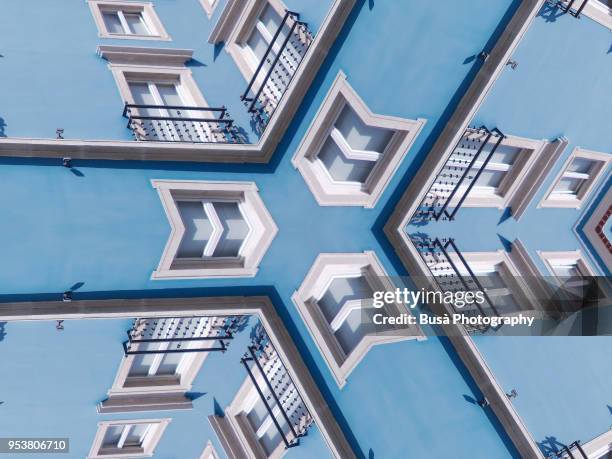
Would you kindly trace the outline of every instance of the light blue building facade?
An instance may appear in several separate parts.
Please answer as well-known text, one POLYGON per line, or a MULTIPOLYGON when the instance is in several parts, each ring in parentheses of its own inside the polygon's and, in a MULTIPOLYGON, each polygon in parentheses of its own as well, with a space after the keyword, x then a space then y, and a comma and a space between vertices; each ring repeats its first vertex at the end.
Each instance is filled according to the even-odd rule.
MULTIPOLYGON (((549 288, 532 279, 593 278, 608 282, 611 268, 612 72, 612 5, 605 1, 483 0, 427 2, 420 0, 90 0, 3 0, 0 11, 0 153, 3 262, 0 279, 0 432, 2 437, 69 438, 70 451, 43 457, 108 458, 440 458, 575 457, 603 459, 612 454, 612 342, 609 336, 498 336, 491 330, 422 326, 371 328, 373 292, 405 286, 414 290, 426 279, 444 290, 444 279, 490 278, 491 301, 499 316, 538 315, 543 308, 533 297, 549 288)), ((574 335, 610 335, 611 314, 603 307, 594 330, 581 317, 568 325, 574 335)), ((387 315, 427 312, 427 304, 412 310, 394 302, 383 307, 387 315)))

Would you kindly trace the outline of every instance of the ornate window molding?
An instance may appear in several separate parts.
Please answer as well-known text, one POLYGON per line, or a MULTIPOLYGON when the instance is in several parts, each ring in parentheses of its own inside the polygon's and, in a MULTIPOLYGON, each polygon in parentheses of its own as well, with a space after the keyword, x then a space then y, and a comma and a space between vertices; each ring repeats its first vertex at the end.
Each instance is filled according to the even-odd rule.
POLYGON ((562 251, 558 252, 540 251, 537 252, 540 257, 546 266, 550 274, 558 278, 574 276, 596 276, 595 272, 585 258, 583 254, 579 249, 574 251, 562 251))
POLYGON ((170 41, 171 39, 155 11, 153 3, 149 2, 120 1, 116 0, 88 0, 89 5, 101 38, 170 41))
POLYGON ((219 350, 219 344, 225 349, 235 330, 243 322, 238 318, 229 318, 225 316, 197 316, 188 318, 175 317, 150 319, 146 318, 135 319, 132 329, 128 333, 131 337, 127 346, 114 382, 108 393, 109 397, 98 404, 98 412, 102 413, 180 409, 191 409, 193 404, 186 393, 191 390, 193 382, 209 352, 219 350), (132 341, 133 337, 140 338, 144 337, 147 341, 132 341))
POLYGON ((153 273, 152 279, 178 279, 220 277, 251 277, 255 275, 259 264, 277 232, 277 228, 259 195, 255 182, 172 181, 162 180, 153 180, 152 185, 158 192, 171 226, 171 233, 158 267, 153 273), (187 227, 183 216, 194 215, 187 227), (201 248, 201 255, 194 255, 201 248), (202 209, 197 208, 197 204, 202 204, 202 209))
POLYGON ((612 155, 607 153, 603 153, 585 150, 581 148, 577 147, 573 151, 541 201, 538 207, 550 207, 573 208, 579 209, 588 201, 590 194, 595 188, 595 186, 604 175, 612 161, 612 155))
POLYGON ((136 420, 104 421, 99 423, 98 428, 88 459, 125 458, 151 457, 164 431, 172 419, 158 419, 148 420, 138 419, 136 420))
POLYGON ((200 2, 207 15, 209 19, 211 18, 217 6, 218 6, 219 0, 200 0, 200 2))
POLYGON ((363 206, 367 208, 373 208, 425 123, 424 119, 412 120, 373 114, 347 81, 346 75, 340 70, 335 80, 292 160, 293 165, 299 170, 318 203, 324 206, 363 206))
POLYGON ((605 269, 611 270, 612 264, 612 244, 606 230, 609 221, 612 217, 612 187, 603 196, 593 211, 591 216, 585 222, 583 228, 584 234, 603 263, 604 270, 603 274, 606 274, 605 269))
POLYGON ((216 451, 216 450, 210 440, 209 440, 206 445, 202 454, 199 459, 220 459, 220 457, 216 451))
POLYGON ((425 339, 423 333, 417 325, 399 329, 391 327, 373 326, 372 316, 376 311, 393 317, 409 311, 405 306, 398 304, 385 305, 381 310, 372 308, 373 291, 392 291, 396 288, 385 272, 374 252, 363 253, 325 253, 318 256, 299 289, 293 294, 292 299, 340 388, 344 386, 349 375, 374 345, 410 339, 425 339))

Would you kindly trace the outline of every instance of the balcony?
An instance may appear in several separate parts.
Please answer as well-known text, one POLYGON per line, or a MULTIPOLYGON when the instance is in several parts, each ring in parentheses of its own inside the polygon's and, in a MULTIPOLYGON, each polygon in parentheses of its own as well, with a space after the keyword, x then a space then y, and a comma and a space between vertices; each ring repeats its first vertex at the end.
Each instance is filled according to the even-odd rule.
POLYGON ((284 94, 289 86, 313 39, 313 35, 308 28, 307 23, 300 21, 298 13, 287 11, 266 50, 241 98, 245 105, 259 133, 263 132, 284 94))
POLYGON ((230 117, 226 108, 174 106, 168 105, 153 105, 125 104, 123 116, 128 119, 127 127, 131 130, 135 140, 140 141, 206 143, 227 143, 236 144, 245 143, 245 139, 230 117))

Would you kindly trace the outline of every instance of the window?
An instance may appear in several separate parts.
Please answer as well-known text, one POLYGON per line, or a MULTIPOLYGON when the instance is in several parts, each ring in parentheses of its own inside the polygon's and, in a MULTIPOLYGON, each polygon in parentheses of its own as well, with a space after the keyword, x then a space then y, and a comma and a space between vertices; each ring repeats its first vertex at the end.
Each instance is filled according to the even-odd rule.
POLYGON ((257 265, 277 232, 276 227, 259 196, 255 184, 247 182, 233 182, 157 181, 152 184, 158 191, 172 227, 171 235, 157 270, 153 274, 153 278, 184 278, 253 276, 257 271, 257 265))
POLYGON ((539 161, 541 156, 555 155, 561 142, 548 142, 510 136, 505 136, 495 149, 499 137, 493 136, 485 143, 487 132, 475 129, 468 129, 460 140, 447 161, 443 170, 432 187, 433 193, 442 196, 449 195, 458 186, 449 204, 451 208, 456 207, 461 199, 465 196, 462 206, 469 207, 496 207, 502 209, 510 207, 517 216, 530 200, 533 193, 532 183, 539 179, 528 175, 540 169, 546 169, 549 165, 539 161), (447 178, 450 173, 452 177, 457 177, 456 182, 447 178), (467 175, 464 175, 468 167, 467 175))
POLYGON ((161 419, 159 420, 108 421, 101 422, 98 426, 98 431, 88 458, 95 459, 125 457, 149 457, 153 455, 154 450, 170 420, 171 419, 161 419))
POLYGON ((319 111, 292 160, 295 167, 299 170, 319 204, 325 206, 336 205, 374 207, 401 161, 407 153, 426 120, 411 120, 373 114, 346 81, 346 76, 340 71, 319 111))
POLYGON ((110 62, 110 68, 116 81, 124 105, 122 109, 135 140, 146 141, 203 143, 220 142, 226 143, 232 141, 230 137, 235 134, 235 129, 224 108, 213 108, 209 106, 193 77, 191 71, 184 65, 192 57, 192 50, 183 50, 111 46, 98 46, 98 53, 110 62))
POLYGON ((299 289, 293 294, 292 299, 329 366, 339 386, 343 387, 349 374, 373 345, 408 339, 422 339, 423 335, 418 326, 408 326, 404 328, 397 328, 374 324, 373 315, 377 313, 396 315, 407 312, 405 307, 398 304, 385 306, 381 309, 373 309, 373 291, 395 290, 373 252, 366 252, 362 254, 320 254, 299 289))
POLYGON ((156 14, 152 3, 148 2, 122 2, 111 0, 106 1, 96 0, 90 0, 89 4, 101 37, 105 38, 171 40, 156 14))
MULTIPOLYGON (((584 4, 584 8, 582 9, 581 14, 592 19, 598 23, 609 29, 612 29, 612 0, 576 0, 572 6, 572 9, 575 10, 579 8, 584 4)), ((569 0, 562 0, 567 4, 569 0)))
POLYGON ((583 296, 583 288, 587 288, 590 282, 586 278, 596 275, 585 259, 580 250, 566 252, 538 252, 551 274, 556 278, 558 283, 567 293, 574 294, 581 297, 583 296))
POLYGON ((560 174, 555 180, 540 204, 541 207, 561 207, 580 208, 587 200, 591 191, 600 178, 606 170, 608 165, 611 161, 612 155, 587 151, 577 148, 572 153, 560 174))

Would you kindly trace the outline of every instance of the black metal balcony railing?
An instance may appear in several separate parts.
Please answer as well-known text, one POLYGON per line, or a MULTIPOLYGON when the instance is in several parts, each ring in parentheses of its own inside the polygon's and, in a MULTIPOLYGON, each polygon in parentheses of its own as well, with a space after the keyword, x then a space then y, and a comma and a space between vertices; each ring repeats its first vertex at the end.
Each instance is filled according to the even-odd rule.
POLYGON ((255 71, 246 89, 240 98, 245 104, 259 132, 263 132, 286 90, 313 40, 313 36, 305 22, 299 20, 299 14, 291 11, 287 11, 255 71))
POLYGON ((503 133, 496 128, 489 130, 485 127, 475 128, 470 127, 466 130, 434 181, 411 220, 411 223, 421 223, 433 220, 453 220, 456 214, 472 190, 502 141, 505 137, 503 133))
POLYGON ((244 139, 234 124, 234 120, 230 118, 226 108, 155 105, 131 104, 126 103, 123 112, 123 116, 128 119, 127 127, 132 131, 135 140, 142 141, 184 142, 195 143, 244 143, 244 139))
MULTIPOLYGON (((437 285, 442 292, 455 292, 482 291, 485 300, 484 304, 475 303, 459 308, 452 304, 454 311, 467 317, 474 316, 499 316, 498 311, 475 274, 456 245, 453 239, 430 239, 425 237, 419 238, 411 236, 412 241, 429 270, 437 285)), ((484 332, 491 328, 490 326, 478 325, 465 326, 468 332, 484 332)))
POLYGON ((132 328, 127 332, 129 340, 123 343, 125 355, 182 353, 193 352, 225 351, 237 330, 245 319, 241 316, 211 316, 209 317, 154 318, 141 318, 135 319, 132 328), (203 342, 218 341, 217 345, 205 346, 203 342), (146 344, 158 344, 152 348, 146 344), (197 342, 201 345, 191 345, 197 342))
POLYGON ((551 453, 548 457, 552 459, 590 459, 586 453, 583 449, 579 441, 575 441, 570 444, 565 446, 564 446, 558 451, 551 453))
POLYGON ((260 323, 256 329, 252 340, 241 360, 263 403, 271 419, 279 433, 284 443, 286 448, 298 446, 300 438, 307 435, 307 431, 313 420, 287 370, 260 323))
POLYGON ((579 18, 583 10, 588 3, 589 0, 549 0, 549 2, 560 9, 564 12, 569 14, 577 18, 579 18))

